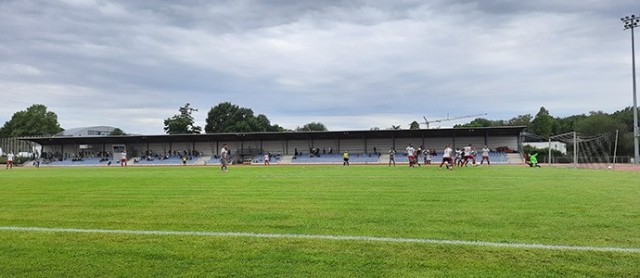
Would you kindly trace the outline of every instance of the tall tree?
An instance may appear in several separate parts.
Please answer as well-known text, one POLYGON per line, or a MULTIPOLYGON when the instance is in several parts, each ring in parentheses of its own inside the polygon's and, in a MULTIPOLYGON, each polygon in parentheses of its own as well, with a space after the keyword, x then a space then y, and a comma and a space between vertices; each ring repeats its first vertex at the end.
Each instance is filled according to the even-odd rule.
POLYGON ((541 107, 535 118, 532 121, 530 126, 531 132, 544 137, 548 137, 553 135, 555 120, 549 113, 549 111, 543 107, 541 107))
MULTIPOLYGON (((614 112, 612 115, 617 121, 624 123, 629 131, 633 131, 633 111, 632 107, 628 107, 624 109, 619 111, 614 112)), ((638 115, 638 119, 640 120, 640 115, 638 115)))
POLYGON ((320 122, 310 122, 301 127, 297 127, 296 130, 297 131, 326 131, 328 130, 326 126, 320 122))
POLYGON ((469 123, 465 124, 455 125, 454 128, 458 128, 483 127, 504 126, 506 125, 505 121, 501 120, 491 120, 483 118, 477 118, 475 119, 469 123))
POLYGON ((190 107, 190 103, 188 103, 184 106, 179 108, 179 113, 170 118, 164 119, 164 131, 168 134, 199 134, 201 131, 201 127, 194 125, 195 122, 191 112, 198 111, 198 110, 190 107))
POLYGON ((519 115, 507 121, 507 125, 512 126, 529 126, 533 117, 531 114, 526 114, 522 115, 519 115))
POLYGON ((284 129, 277 125, 271 125, 270 121, 265 115, 261 114, 254 116, 254 113, 251 109, 240 107, 229 102, 223 102, 210 109, 206 121, 205 132, 208 133, 244 132, 272 132, 283 131, 284 129))
POLYGON ((127 135, 123 130, 119 128, 115 128, 109 135, 114 136, 122 136, 127 135))
POLYGON ((576 122, 575 127, 575 131, 582 134, 591 135, 599 135, 607 133, 610 134, 615 134, 616 129, 621 132, 626 131, 626 127, 624 123, 615 121, 615 118, 601 111, 596 112, 590 112, 590 115, 576 122))
POLYGON ((420 126, 418 122, 416 121, 414 121, 410 123, 410 125, 409 129, 413 130, 416 129, 420 129, 420 126))
POLYGON ((555 118, 554 133, 555 134, 562 134, 570 132, 576 131, 576 124, 581 121, 587 118, 587 116, 583 114, 579 114, 581 115, 573 115, 568 117, 562 118, 555 118))
POLYGON ((14 113, 10 121, 6 122, 2 128, 0 128, 0 137, 11 137, 34 136, 47 136, 54 135, 64 130, 64 129, 60 127, 57 116, 54 112, 48 111, 46 106, 41 104, 34 104, 25 110, 14 113))

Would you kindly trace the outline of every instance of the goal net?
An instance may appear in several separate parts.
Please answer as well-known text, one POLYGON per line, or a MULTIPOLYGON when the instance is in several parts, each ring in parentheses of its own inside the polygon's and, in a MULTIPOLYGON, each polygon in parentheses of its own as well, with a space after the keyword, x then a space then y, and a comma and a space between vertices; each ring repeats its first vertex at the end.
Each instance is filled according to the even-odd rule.
POLYGON ((598 169, 613 168, 616 145, 616 134, 583 135, 575 132, 566 133, 549 137, 549 142, 553 141, 565 143, 566 147, 566 153, 554 156, 550 154, 550 164, 568 164, 580 168, 594 168, 598 169))

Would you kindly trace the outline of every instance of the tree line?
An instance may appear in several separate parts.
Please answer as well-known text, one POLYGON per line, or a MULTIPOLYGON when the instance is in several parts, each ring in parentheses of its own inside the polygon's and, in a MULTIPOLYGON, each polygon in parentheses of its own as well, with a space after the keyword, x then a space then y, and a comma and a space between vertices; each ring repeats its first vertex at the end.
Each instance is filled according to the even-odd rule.
POLYGON ((545 107, 541 107, 535 117, 530 114, 519 115, 509 120, 490 120, 483 118, 477 118, 467 124, 457 125, 453 128, 487 127, 504 126, 526 126, 525 131, 529 132, 546 139, 552 136, 572 132, 576 132, 587 136, 602 135, 607 135, 614 139, 617 130, 619 134, 618 139, 618 154, 623 155, 632 155, 633 151, 633 111, 631 107, 628 107, 610 114, 600 111, 593 111, 586 114, 574 115, 566 117, 554 117, 545 107))
MULTIPOLYGON (((229 102, 223 102, 211 108, 207 115, 204 133, 250 132, 279 132, 290 131, 276 124, 272 124, 266 115, 261 114, 255 115, 253 111, 249 108, 240 107, 229 102)), ((51 111, 43 104, 35 104, 22 111, 16 112, 0 129, 0 136, 5 138, 14 137, 48 136, 57 134, 65 130, 59 125, 57 114, 51 111)), ((188 103, 178 109, 178 113, 164 120, 164 131, 168 134, 198 134, 202 133, 202 128, 196 125, 192 112, 199 111, 188 103)), ((298 127, 294 131, 327 131, 327 127, 319 122, 311 122, 298 127)), ((115 128, 111 135, 127 135, 124 131, 119 128, 115 128)))

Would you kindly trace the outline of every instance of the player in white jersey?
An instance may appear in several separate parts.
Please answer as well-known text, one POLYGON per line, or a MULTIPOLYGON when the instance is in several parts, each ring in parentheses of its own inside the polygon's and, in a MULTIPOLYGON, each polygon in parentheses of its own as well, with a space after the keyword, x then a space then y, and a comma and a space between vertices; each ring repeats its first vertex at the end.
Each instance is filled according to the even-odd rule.
POLYGON ((13 165, 14 153, 10 151, 7 155, 6 165, 6 169, 12 169, 13 165))
POLYGON ((485 145, 483 149, 482 150, 482 159, 480 164, 484 164, 482 163, 486 160, 489 166, 490 164, 489 156, 490 152, 490 149, 485 145))
POLYGON ((439 165, 439 169, 441 169, 442 165, 446 163, 447 163, 446 167, 451 170, 453 170, 454 166, 452 155, 453 155, 453 151, 450 145, 446 145, 446 147, 444 148, 442 160, 441 164, 439 165))
POLYGON ((271 157, 269 152, 266 152, 264 155, 264 165, 270 165, 270 157, 271 157))
POLYGON ((127 155, 126 150, 123 150, 121 154, 120 162, 122 167, 126 167, 127 165, 127 155))
POLYGON ((431 150, 427 149, 426 150, 425 148, 424 153, 425 164, 430 165, 432 161, 432 155, 431 150))
POLYGON ((395 155, 396 153, 394 149, 392 147, 389 151, 389 165, 390 167, 393 163, 394 168, 395 166, 395 155))
POLYGON ((470 145, 464 147, 463 149, 464 153, 464 160, 462 164, 463 165, 467 165, 468 162, 471 158, 472 162, 472 166, 475 166, 476 162, 475 156, 475 152, 472 146, 472 144, 468 144, 470 145))
POLYGON ((226 144, 224 144, 220 151, 220 156, 221 170, 224 172, 228 172, 227 167, 229 156, 229 152, 228 145, 226 144))
POLYGON ((454 161, 456 165, 461 166, 462 166, 463 156, 463 150, 458 148, 456 148, 455 153, 454 161))
POLYGON ((405 149, 405 153, 408 155, 409 165, 410 167, 414 167, 414 164, 416 160, 415 155, 415 148, 411 145, 413 144, 409 144, 409 146, 405 149))

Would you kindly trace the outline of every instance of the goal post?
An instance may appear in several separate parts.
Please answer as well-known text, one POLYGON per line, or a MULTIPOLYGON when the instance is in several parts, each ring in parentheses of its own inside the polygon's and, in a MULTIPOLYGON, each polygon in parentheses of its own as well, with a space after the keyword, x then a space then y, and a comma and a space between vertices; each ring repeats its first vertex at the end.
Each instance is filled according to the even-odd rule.
MULTIPOLYGON (((570 132, 549 137, 549 142, 556 141, 566 144, 567 153, 560 157, 555 159, 558 163, 571 164, 577 168, 613 168, 615 163, 615 157, 617 150, 617 133, 607 133, 595 135, 586 135, 575 132, 570 132)), ((548 146, 551 148, 551 142, 548 146)), ((551 149, 549 152, 551 156, 551 149)))

